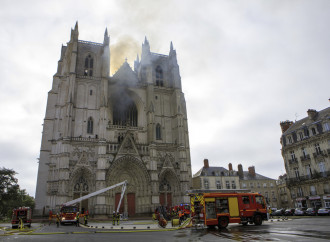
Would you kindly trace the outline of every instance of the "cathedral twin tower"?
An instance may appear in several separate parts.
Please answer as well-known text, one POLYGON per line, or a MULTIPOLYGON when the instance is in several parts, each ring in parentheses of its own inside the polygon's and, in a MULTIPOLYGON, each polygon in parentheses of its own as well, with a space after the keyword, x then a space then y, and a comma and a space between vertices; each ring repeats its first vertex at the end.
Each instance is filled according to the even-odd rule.
MULTIPOLYGON (((151 52, 149 42, 145 38, 142 48, 141 60, 137 59, 134 63, 134 71, 125 61, 114 75, 110 77, 110 52, 108 31, 105 31, 103 44, 79 40, 78 23, 71 32, 70 41, 62 49, 57 71, 53 78, 52 88, 49 92, 43 128, 36 194, 35 214, 44 214, 51 210, 56 211, 63 203, 126 180, 128 185, 120 211, 132 216, 136 214, 149 214, 159 205, 169 206, 189 201, 185 193, 191 186, 191 166, 186 107, 175 50, 171 43, 169 55, 164 55, 151 52)), ((89 214, 112 214, 120 198, 121 187, 82 201, 79 205, 81 209, 89 210, 89 214)))

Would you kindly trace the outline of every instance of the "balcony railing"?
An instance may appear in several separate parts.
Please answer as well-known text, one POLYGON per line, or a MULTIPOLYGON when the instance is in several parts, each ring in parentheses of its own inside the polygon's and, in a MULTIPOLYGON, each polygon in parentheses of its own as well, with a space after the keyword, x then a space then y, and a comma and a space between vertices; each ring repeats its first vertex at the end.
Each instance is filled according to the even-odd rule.
POLYGON ((322 178, 325 177, 330 177, 330 171, 326 171, 328 172, 316 172, 312 174, 304 176, 301 176, 293 178, 289 178, 287 179, 287 183, 288 185, 292 185, 292 184, 300 182, 305 181, 316 179, 322 178))
POLYGON ((313 154, 314 159, 315 158, 321 156, 327 156, 327 152, 320 150, 318 151, 314 153, 313 154))
POLYGON ((300 159, 302 162, 305 161, 309 161, 310 159, 310 155, 308 154, 305 156, 301 156, 300 159))
POLYGON ((298 162, 297 158, 291 158, 293 159, 289 159, 289 164, 293 164, 298 163, 298 162))

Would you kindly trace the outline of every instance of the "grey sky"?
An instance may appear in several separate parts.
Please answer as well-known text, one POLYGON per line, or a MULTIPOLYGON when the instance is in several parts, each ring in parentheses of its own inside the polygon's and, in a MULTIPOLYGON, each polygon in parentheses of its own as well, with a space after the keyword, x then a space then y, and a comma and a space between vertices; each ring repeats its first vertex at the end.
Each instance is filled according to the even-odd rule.
POLYGON ((110 35, 110 45, 115 49, 126 41, 132 49, 116 56, 120 64, 126 56, 131 66, 146 35, 153 51, 168 55, 171 40, 177 52, 183 87, 187 104, 191 151, 191 157, 193 173, 200 169, 204 158, 208 158, 211 166, 227 166, 230 161, 236 170, 240 162, 245 170, 254 164, 258 173, 275 179, 285 171, 280 151, 280 121, 300 119, 306 116, 309 108, 320 110, 329 106, 330 74, 330 1, 297 1, 291 0, 243 1, 198 1, 194 0, 168 1, 108 1, 45 1, 3 0, 0 9, 0 68, 1 72, 0 89, 1 134, 0 139, 0 165, 17 171, 20 185, 34 197, 43 119, 46 107, 47 94, 51 87, 60 54, 61 45, 69 41, 71 29, 78 19, 79 25, 79 39, 98 42, 102 42, 106 26, 110 35))

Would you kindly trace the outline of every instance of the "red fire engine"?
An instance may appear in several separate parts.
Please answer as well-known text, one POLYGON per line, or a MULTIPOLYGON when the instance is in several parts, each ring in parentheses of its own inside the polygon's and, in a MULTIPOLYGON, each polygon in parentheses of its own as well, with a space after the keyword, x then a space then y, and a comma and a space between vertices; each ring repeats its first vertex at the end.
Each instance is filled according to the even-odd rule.
POLYGON ((249 224, 261 225, 263 220, 267 220, 267 210, 265 201, 263 196, 258 193, 241 193, 232 192, 228 193, 190 193, 192 215, 196 224, 199 222, 207 226, 213 227, 217 225, 220 228, 226 228, 229 223, 239 223, 245 225, 249 224))
POLYGON ((60 222, 61 224, 68 223, 76 223, 76 218, 77 214, 79 211, 77 206, 63 206, 60 211, 60 222))
POLYGON ((188 217, 189 216, 191 212, 190 208, 190 204, 184 203, 179 204, 181 205, 174 206, 174 208, 173 208, 175 212, 179 211, 180 210, 183 212, 186 217, 188 217))
POLYGON ((31 227, 32 219, 31 220, 32 215, 32 211, 31 208, 27 207, 20 207, 16 209, 13 209, 11 224, 12 224, 12 228, 17 228, 22 226, 22 227, 26 226, 31 227))

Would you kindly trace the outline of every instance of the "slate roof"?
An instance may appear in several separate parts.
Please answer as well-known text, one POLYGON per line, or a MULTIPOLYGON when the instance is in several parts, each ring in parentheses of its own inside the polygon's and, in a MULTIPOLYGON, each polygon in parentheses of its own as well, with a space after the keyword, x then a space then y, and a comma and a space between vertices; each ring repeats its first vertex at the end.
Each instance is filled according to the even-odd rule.
POLYGON ((219 174, 218 176, 221 176, 222 172, 225 174, 228 174, 229 171, 226 169, 222 167, 210 167, 208 168, 202 167, 197 173, 192 176, 195 177, 201 176, 202 172, 203 174, 203 176, 216 176, 214 175, 219 174))
POLYGON ((132 83, 130 84, 136 83, 138 82, 138 78, 136 74, 131 68, 129 64, 128 64, 126 60, 123 64, 117 71, 113 76, 112 79, 117 81, 121 81, 127 83, 127 84, 132 83))
POLYGON ((321 122, 321 120, 327 119, 330 120, 330 107, 329 107, 317 112, 317 115, 315 119, 310 119, 308 116, 300 120, 294 122, 283 134, 284 135, 290 134, 291 133, 299 129, 301 129, 305 126, 307 126, 321 122))
MULTIPOLYGON (((238 176, 238 172, 237 171, 233 171, 233 174, 229 175, 229 170, 226 169, 222 167, 210 167, 208 168, 202 167, 197 173, 193 175, 193 177, 206 176, 238 176)), ((249 172, 247 171, 243 171, 243 178, 240 178, 240 180, 276 180, 256 173, 255 172, 255 176, 251 176, 249 172)))
POLYGON ((251 176, 251 174, 247 171, 243 171, 243 176, 244 174, 243 178, 240 178, 240 180, 276 180, 271 178, 258 174, 259 173, 255 173, 255 177, 251 176))

